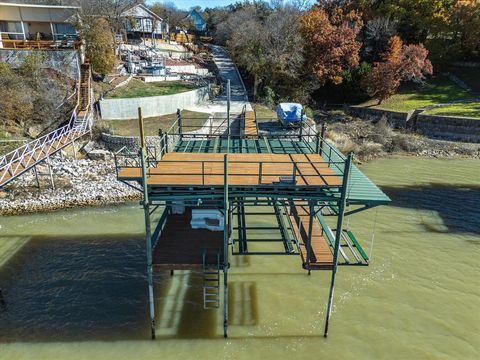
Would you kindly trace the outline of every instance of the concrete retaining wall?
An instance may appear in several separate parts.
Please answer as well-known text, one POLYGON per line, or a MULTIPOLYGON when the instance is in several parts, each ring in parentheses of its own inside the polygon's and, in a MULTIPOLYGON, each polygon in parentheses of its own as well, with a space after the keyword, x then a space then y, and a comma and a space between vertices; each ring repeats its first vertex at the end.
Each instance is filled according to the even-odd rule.
POLYGON ((397 128, 406 126, 406 123, 410 113, 404 112, 398 112, 380 109, 358 107, 354 106, 351 106, 346 109, 346 113, 350 115, 374 122, 377 122, 381 120, 385 120, 393 126, 397 128))
POLYGON ((121 119, 133 119, 138 117, 138 107, 142 107, 144 117, 152 117, 175 113, 177 109, 191 107, 203 103, 209 99, 208 87, 204 87, 191 91, 170 95, 146 97, 132 98, 106 99, 100 101, 100 110, 102 119, 106 120, 121 119))
POLYGON ((480 119, 432 115, 419 114, 416 119, 416 129, 421 133, 428 136, 453 141, 460 141, 480 143, 480 119))

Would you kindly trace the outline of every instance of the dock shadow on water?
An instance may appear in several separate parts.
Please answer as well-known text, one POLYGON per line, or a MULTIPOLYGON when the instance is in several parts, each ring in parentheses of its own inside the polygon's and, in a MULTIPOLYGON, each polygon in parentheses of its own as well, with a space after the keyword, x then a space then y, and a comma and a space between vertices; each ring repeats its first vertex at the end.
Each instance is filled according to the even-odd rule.
POLYGON ((147 339, 149 330, 148 317, 148 298, 145 271, 144 241, 134 236, 108 238, 105 234, 93 237, 74 237, 68 238, 34 237, 0 268, 0 283, 6 305, 0 312, 0 342, 24 342, 106 340, 147 339))
POLYGON ((435 211, 441 219, 446 230, 439 230, 435 227, 424 224, 425 230, 432 232, 465 233, 480 234, 480 197, 480 185, 464 184, 441 184, 431 183, 426 185, 394 187, 382 186, 382 190, 386 192, 391 198, 394 206, 422 210, 435 211))
MULTIPOLYGON (((143 237, 133 235, 119 236, 98 235, 94 236, 54 237, 41 237, 29 236, 30 240, 13 255, 0 269, 0 282, 6 306, 0 308, 0 342, 48 342, 146 340, 150 338, 150 329, 144 243, 143 237)), ((224 337, 221 332, 221 309, 203 310, 203 279, 201 273, 192 271, 176 271, 172 277, 168 270, 155 274, 156 318, 157 338, 195 339, 224 337)), ((249 295, 250 301, 255 300, 255 295, 251 295, 252 284, 240 291, 249 295)), ((255 316, 247 323, 256 322, 255 316)), ((248 311, 247 318, 254 312, 248 311)), ((236 293, 234 285, 232 291, 236 293)))

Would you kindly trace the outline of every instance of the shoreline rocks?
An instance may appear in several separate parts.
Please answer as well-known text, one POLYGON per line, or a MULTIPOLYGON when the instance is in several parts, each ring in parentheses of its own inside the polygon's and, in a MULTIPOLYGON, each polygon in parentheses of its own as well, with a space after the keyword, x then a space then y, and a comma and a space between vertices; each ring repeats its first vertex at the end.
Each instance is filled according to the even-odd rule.
POLYGON ((120 182, 116 178, 114 162, 110 155, 104 160, 90 160, 86 159, 78 160, 67 158, 62 159, 54 155, 51 160, 55 190, 51 186, 47 166, 38 166, 40 189, 38 189, 36 178, 33 171, 27 173, 2 189, 0 197, 0 215, 14 215, 38 212, 59 210, 76 207, 95 206, 102 206, 128 202, 126 201, 140 200, 142 193, 120 182))

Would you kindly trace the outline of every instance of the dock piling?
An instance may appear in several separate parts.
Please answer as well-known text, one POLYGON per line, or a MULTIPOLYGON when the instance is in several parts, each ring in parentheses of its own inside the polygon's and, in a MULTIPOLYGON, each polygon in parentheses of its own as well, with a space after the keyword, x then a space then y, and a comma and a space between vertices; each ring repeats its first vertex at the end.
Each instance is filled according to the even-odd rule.
POLYGON ((346 160, 345 165, 342 184, 340 201, 339 199, 338 203, 338 207, 339 211, 337 219, 337 224, 335 236, 334 252, 333 257, 333 266, 327 308, 326 321, 325 319, 324 337, 326 338, 328 335, 329 322, 331 315, 333 303, 334 288, 337 268, 338 268, 338 256, 340 248, 340 243, 342 232, 348 188, 348 184, 353 155, 349 153, 346 160))
POLYGON ((143 203, 145 223, 146 244, 147 262, 147 272, 149 295, 149 302, 151 326, 151 338, 155 340, 155 315, 154 296, 153 281, 152 248, 150 213, 148 192, 147 175, 146 154, 145 139, 143 117, 142 110, 139 106, 138 110, 141 148, 140 149, 140 155, 142 175, 143 197, 143 203))
POLYGON ((224 226, 224 245, 223 262, 224 284, 223 308, 224 316, 224 338, 228 338, 228 248, 230 227, 230 223, 231 218, 230 216, 228 184, 228 156, 226 153, 224 156, 224 215, 225 219, 224 226))

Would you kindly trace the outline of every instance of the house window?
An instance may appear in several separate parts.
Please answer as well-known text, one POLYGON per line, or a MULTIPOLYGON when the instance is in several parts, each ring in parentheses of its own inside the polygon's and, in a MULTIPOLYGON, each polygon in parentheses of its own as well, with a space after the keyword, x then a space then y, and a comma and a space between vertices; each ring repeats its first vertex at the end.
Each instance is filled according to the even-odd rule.
POLYGON ((24 38, 22 26, 21 22, 0 21, 0 31, 3 35, 2 34, 2 38, 6 39, 17 40, 23 40, 24 38))
POLYGON ((67 23, 56 23, 52 24, 54 25, 55 38, 58 39, 75 38, 77 34, 76 30, 75 29, 71 24, 67 23))

